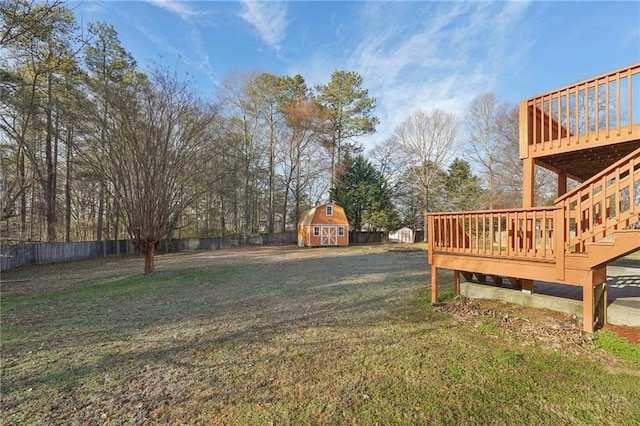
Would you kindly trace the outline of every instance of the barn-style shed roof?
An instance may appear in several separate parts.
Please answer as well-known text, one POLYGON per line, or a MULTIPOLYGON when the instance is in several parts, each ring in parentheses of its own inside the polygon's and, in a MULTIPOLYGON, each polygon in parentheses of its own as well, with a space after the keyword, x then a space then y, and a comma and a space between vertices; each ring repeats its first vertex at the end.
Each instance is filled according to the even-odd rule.
POLYGON ((335 203, 324 203, 316 206, 303 212, 300 219, 299 224, 305 226, 314 224, 319 220, 323 223, 348 224, 347 218, 343 208, 335 203), (326 216, 327 206, 331 206, 332 212, 331 216, 326 216))

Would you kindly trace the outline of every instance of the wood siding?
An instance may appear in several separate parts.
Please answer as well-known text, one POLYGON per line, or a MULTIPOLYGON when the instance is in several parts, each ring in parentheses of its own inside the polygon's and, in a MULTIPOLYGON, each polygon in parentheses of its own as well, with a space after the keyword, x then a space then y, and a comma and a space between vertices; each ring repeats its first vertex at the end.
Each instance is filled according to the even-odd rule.
POLYGON ((328 246, 347 246, 349 243, 349 223, 343 208, 335 204, 322 204, 304 212, 298 226, 298 245, 311 247, 328 246), (324 232, 331 232, 335 229, 335 241, 324 232), (332 214, 328 216, 327 211, 327 206, 331 207, 332 214), (318 226, 318 233, 316 236, 314 230, 318 226), (342 229, 342 235, 340 235, 340 229, 342 229))

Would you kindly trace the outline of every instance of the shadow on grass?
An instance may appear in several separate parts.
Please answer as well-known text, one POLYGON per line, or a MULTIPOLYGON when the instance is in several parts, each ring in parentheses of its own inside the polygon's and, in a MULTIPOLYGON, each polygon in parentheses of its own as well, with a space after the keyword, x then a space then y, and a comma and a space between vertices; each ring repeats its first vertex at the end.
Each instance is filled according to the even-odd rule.
MULTIPOLYGON (((427 320, 429 313, 415 301, 428 292, 429 275, 424 253, 364 253, 326 250, 307 253, 301 259, 295 251, 278 252, 276 256, 240 257, 235 261, 219 264, 214 256, 202 259, 198 265, 185 267, 174 262, 171 270, 163 271, 153 278, 127 276, 91 284, 90 288, 55 288, 48 292, 41 290, 35 297, 27 295, 3 304, 2 314, 4 359, 3 382, 9 392, 28 393, 29 389, 40 388, 68 392, 81 385, 87 377, 106 376, 121 369, 135 372, 150 364, 162 364, 193 371, 190 353, 215 353, 220 350, 230 353, 234 349, 280 339, 284 336, 321 328, 346 330, 344 334, 389 320, 414 322, 427 320)), ((45 275, 55 270, 44 265, 39 272, 45 275)), ((20 402, 8 401, 11 406, 20 402)))

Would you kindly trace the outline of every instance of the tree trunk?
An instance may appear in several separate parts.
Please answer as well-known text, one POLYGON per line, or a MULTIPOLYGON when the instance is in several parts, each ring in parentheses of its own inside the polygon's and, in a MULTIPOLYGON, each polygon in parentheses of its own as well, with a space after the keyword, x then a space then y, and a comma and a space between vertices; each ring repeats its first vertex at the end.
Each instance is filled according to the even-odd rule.
POLYGON ((104 202, 105 194, 104 185, 105 184, 101 183, 100 188, 99 197, 97 225, 96 240, 101 242, 102 238, 103 225, 104 209, 104 202))
POLYGON ((153 275, 154 271, 155 271, 154 264, 155 253, 157 249, 158 242, 144 241, 140 245, 140 249, 144 257, 144 275, 153 275))
MULTIPOLYGON (((20 240, 24 239, 27 232, 27 191, 25 190, 20 197, 20 240)), ((18 157, 18 176, 20 188, 24 185, 26 181, 25 170, 25 166, 24 155, 22 147, 20 147, 18 157)))
POLYGON ((428 217, 427 219, 428 211, 428 189, 425 189, 424 200, 424 213, 423 217, 424 219, 424 223, 423 227, 424 231, 423 242, 428 242, 428 217))
POLYGON ((114 238, 117 242, 119 239, 119 234, 120 230, 119 226, 120 220, 120 206, 117 200, 115 201, 114 202, 115 206, 114 211, 115 209, 114 230, 114 238))
POLYGON ((489 195, 489 210, 493 210, 494 189, 494 180, 493 171, 491 166, 489 166, 489 195))
POLYGON ((71 192, 72 172, 73 156, 72 145, 73 132, 70 127, 67 132, 66 151, 66 164, 67 168, 66 170, 65 193, 65 242, 71 242, 71 214, 72 196, 71 192))
POLYGON ((301 169, 300 152, 298 151, 297 155, 296 164, 295 187, 295 196, 294 194, 295 208, 294 220, 296 229, 300 220, 301 208, 301 181, 302 183, 301 169))
POLYGON ((335 144, 331 146, 330 155, 330 171, 329 194, 329 203, 333 202, 333 192, 335 184, 335 144))
POLYGON ((226 233, 226 227, 225 206, 225 200, 224 196, 221 196, 220 199, 219 221, 220 231, 220 235, 221 237, 225 237, 226 233))
MULTIPOLYGON (((245 174, 244 179, 243 208, 244 206, 243 219, 242 229, 243 239, 243 245, 246 245, 248 243, 249 235, 249 228, 251 225, 251 202, 252 200, 250 196, 250 178, 249 173, 250 167, 249 160, 245 158, 244 171, 245 174)), ((245 149, 248 153, 248 143, 245 149)))
POLYGON ((270 235, 274 232, 275 212, 275 172, 274 168, 275 160, 275 145, 274 141, 273 128, 270 132, 269 155, 269 193, 268 218, 267 231, 270 235))
POLYGON ((52 77, 50 73, 48 79, 47 93, 48 99, 45 111, 46 117, 45 154, 46 164, 46 176, 43 180, 45 192, 46 218, 47 242, 56 242, 56 231, 55 190, 55 176, 53 144, 53 128, 52 105, 52 77))
MULTIPOLYGON (((108 103, 107 98, 108 83, 106 73, 107 75, 107 65, 106 63, 107 59, 106 46, 103 42, 102 47, 102 71, 103 93, 103 97, 104 105, 100 133, 100 146, 102 161, 104 161, 105 153, 105 136, 107 116, 107 107, 108 103)), ((101 179, 99 196, 98 217, 96 237, 96 240, 100 241, 103 239, 104 213, 105 195, 106 191, 104 179, 101 179)))
MULTIPOLYGON (((293 173, 289 173, 286 180, 285 188, 283 192, 284 199, 283 200, 282 211, 282 215, 281 232, 285 232, 286 228, 287 218, 287 214, 289 198, 289 193, 291 188, 292 174, 293 173)), ((297 222, 296 225, 297 227, 297 222)))

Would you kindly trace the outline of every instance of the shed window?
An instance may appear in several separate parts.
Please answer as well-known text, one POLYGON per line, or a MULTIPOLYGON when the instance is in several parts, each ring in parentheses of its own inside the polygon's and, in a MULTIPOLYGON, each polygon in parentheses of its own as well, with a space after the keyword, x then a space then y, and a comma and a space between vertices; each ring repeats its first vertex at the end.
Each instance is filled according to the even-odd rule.
POLYGON ((327 205, 326 208, 326 215, 328 216, 332 216, 333 212, 333 206, 331 205, 327 205))
POLYGON ((338 236, 344 236, 344 227, 340 226, 339 228, 338 226, 338 236))
POLYGON ((320 234, 320 227, 318 226, 314 226, 314 236, 319 236, 320 234))

